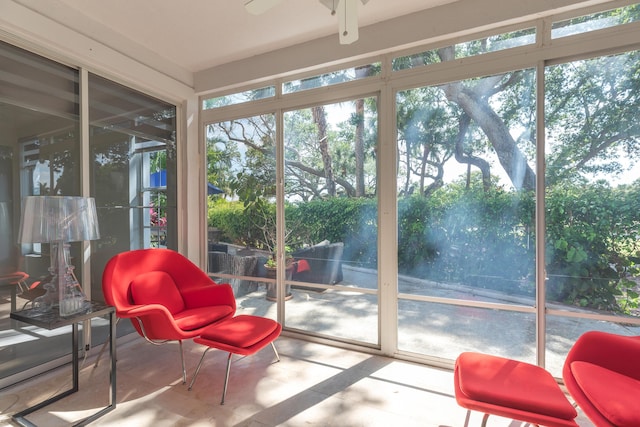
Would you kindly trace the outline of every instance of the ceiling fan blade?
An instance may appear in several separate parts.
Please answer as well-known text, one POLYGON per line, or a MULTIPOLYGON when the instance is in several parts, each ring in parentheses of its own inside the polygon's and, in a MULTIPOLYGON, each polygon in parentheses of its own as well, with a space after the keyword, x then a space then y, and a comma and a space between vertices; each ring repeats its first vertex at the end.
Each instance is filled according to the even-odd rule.
POLYGON ((358 9, 357 0, 340 0, 337 10, 337 14, 339 25, 339 36, 340 44, 350 44, 358 40, 359 36, 358 29, 358 9))
POLYGON ((254 15, 259 15, 265 12, 278 4, 282 0, 246 0, 244 5, 246 10, 250 13, 254 15))

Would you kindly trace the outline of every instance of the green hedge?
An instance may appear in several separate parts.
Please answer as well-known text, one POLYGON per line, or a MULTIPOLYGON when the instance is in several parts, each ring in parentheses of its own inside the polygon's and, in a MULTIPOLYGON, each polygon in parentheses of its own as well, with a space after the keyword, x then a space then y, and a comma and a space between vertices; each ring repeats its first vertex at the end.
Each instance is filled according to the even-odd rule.
MULTIPOLYGON (((535 198, 533 193, 517 193, 496 189, 486 192, 481 189, 465 189, 462 185, 451 184, 440 189, 428 197, 416 196, 400 199, 398 203, 398 265, 400 273, 435 280, 454 282, 515 293, 533 295, 535 275, 535 198)), ((640 251, 638 240, 640 217, 640 184, 611 189, 603 184, 558 187, 547 191, 546 200, 547 221, 546 248, 547 291, 550 299, 580 306, 627 312, 637 307, 638 298, 632 278, 638 274, 636 265, 640 251)), ((313 244, 323 240, 346 243, 343 258, 345 264, 377 268, 377 200, 365 198, 334 198, 286 206, 287 222, 293 229, 288 241, 313 244)), ((240 244, 260 245, 260 232, 238 202, 224 202, 209 206, 209 225, 222 229, 225 239, 240 244)))

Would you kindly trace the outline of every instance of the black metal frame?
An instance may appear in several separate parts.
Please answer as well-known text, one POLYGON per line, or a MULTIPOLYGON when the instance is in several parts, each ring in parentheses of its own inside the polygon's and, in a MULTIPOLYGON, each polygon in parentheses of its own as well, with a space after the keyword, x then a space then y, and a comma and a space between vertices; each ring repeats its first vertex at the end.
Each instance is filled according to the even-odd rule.
POLYGON ((109 405, 98 412, 78 422, 73 426, 84 426, 116 408, 116 360, 115 349, 116 333, 115 308, 101 303, 91 302, 91 307, 84 312, 65 317, 59 316, 58 310, 42 313, 33 309, 11 312, 10 317, 15 320, 46 329, 51 330, 70 325, 72 326, 72 367, 73 383, 71 388, 35 405, 13 415, 12 419, 21 426, 33 427, 36 426, 24 417, 79 390, 79 368, 78 323, 98 317, 109 316, 110 337, 109 341, 110 349, 109 401, 109 405))

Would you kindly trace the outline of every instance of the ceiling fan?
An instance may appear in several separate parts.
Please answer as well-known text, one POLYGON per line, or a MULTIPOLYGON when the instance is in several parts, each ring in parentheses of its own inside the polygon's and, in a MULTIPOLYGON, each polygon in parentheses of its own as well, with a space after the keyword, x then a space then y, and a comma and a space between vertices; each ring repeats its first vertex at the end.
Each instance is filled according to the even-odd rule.
MULTIPOLYGON (((331 10, 331 15, 337 15, 339 26, 339 34, 340 44, 350 44, 358 40, 358 23, 357 4, 358 0, 318 0, 324 5, 331 10)), ((250 14, 258 15, 263 13, 280 3, 283 0, 245 0, 245 8, 250 14)), ((369 0, 360 0, 364 6, 369 0)))

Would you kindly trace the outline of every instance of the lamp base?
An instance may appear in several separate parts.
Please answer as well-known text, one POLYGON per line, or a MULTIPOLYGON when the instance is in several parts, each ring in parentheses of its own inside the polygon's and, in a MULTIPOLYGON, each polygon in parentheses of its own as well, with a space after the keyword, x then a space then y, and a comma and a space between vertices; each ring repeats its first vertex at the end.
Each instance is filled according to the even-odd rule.
POLYGON ((80 313, 90 308, 90 303, 87 299, 74 273, 74 267, 71 263, 69 244, 65 242, 56 242, 52 247, 52 266, 54 266, 52 283, 57 284, 58 296, 58 307, 60 316, 65 317, 80 313))
POLYGON ((65 317, 84 312, 91 307, 91 303, 85 299, 84 295, 73 295, 60 300, 59 305, 59 314, 61 317, 65 317))

